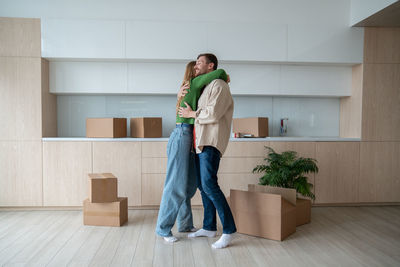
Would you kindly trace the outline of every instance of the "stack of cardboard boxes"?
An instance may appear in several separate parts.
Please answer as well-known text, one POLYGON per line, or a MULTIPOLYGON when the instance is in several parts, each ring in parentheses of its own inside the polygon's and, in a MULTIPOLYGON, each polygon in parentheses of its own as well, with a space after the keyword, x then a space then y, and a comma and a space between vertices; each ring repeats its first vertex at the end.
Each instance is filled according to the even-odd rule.
POLYGON ((93 174, 89 174, 89 198, 83 201, 83 215, 84 225, 107 226, 122 226, 128 219, 128 197, 118 197, 118 188, 117 179, 112 173, 95 173, 93 174))
POLYGON ((296 190, 284 188, 256 185, 248 185, 248 191, 234 190, 230 190, 230 204, 237 228, 239 233, 262 237, 270 239, 282 241, 296 231, 296 227, 310 222, 311 218, 311 201, 307 199, 302 199, 296 198, 296 190))
MULTIPOLYGON (((95 138, 123 138, 127 137, 127 118, 86 118, 86 137, 95 138)), ((142 117, 140 118, 130 118, 130 136, 136 138, 158 138, 162 137, 162 117, 142 117)))

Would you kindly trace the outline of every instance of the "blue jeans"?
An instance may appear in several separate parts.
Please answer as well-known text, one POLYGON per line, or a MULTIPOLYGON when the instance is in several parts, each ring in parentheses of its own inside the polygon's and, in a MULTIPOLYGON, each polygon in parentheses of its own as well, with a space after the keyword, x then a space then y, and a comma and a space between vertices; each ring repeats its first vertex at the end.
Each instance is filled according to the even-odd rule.
POLYGON ((195 155, 193 147, 193 125, 185 124, 180 124, 172 131, 167 147, 167 153, 168 159, 165 183, 157 222, 156 233, 161 236, 166 237, 173 235, 171 230, 177 219, 178 222, 178 231, 187 231, 193 228, 193 220, 191 206, 191 199, 194 195, 197 189, 195 159, 195 155))
POLYGON ((217 174, 220 161, 220 152, 215 148, 211 146, 205 146, 200 154, 196 154, 196 160, 198 183, 198 187, 201 192, 202 199, 204 208, 203 229, 211 231, 217 231, 216 210, 218 212, 223 228, 223 234, 231 234, 236 232, 236 228, 233 216, 225 197, 218 184, 217 174))

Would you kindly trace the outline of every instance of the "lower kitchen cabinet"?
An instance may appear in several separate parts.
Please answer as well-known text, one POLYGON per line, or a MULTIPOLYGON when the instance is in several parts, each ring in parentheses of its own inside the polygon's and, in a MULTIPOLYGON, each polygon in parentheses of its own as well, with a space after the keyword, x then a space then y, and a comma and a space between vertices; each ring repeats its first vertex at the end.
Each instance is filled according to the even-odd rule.
POLYGON ((0 141, 0 206, 42 206, 42 141, 0 141))
POLYGON ((400 202, 400 142, 361 142, 360 153, 360 163, 359 198, 359 202, 400 202))
POLYGON ((142 150, 141 142, 102 142, 93 142, 93 173, 113 173, 118 179, 118 195, 121 197, 128 197, 128 206, 141 206, 141 148, 142 150))
POLYGON ((88 173, 92 172, 92 142, 53 142, 43 142, 43 206, 81 206, 84 199, 88 197, 88 173))
POLYGON ((359 198, 358 194, 360 162, 360 142, 316 142, 316 158, 318 162, 319 171, 315 176, 315 193, 316 197, 315 202, 317 204, 344 203, 357 203, 359 198))

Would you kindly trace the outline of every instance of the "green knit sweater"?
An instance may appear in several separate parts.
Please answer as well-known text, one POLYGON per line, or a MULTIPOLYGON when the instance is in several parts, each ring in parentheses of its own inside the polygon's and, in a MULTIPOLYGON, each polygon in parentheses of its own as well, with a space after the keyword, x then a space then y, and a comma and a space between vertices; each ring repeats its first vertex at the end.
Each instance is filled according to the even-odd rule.
MULTIPOLYGON (((222 69, 218 69, 211 72, 197 76, 190 81, 190 88, 187 93, 184 97, 180 104, 181 107, 186 107, 185 103, 186 101, 194 111, 197 110, 197 103, 199 99, 204 88, 215 79, 222 79, 227 82, 227 76, 226 72, 222 69)), ((195 118, 181 118, 177 113, 176 122, 179 123, 183 123, 194 124, 195 118)))

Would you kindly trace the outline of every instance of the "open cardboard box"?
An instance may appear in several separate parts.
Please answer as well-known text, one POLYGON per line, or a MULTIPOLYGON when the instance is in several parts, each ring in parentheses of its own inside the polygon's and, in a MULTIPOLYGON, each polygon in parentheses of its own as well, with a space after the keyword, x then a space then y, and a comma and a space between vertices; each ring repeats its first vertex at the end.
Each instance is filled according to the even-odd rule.
POLYGON ((266 186, 254 185, 248 185, 248 191, 234 190, 230 190, 230 204, 237 228, 239 233, 262 237, 270 239, 282 241, 296 231, 296 226, 303 224, 307 221, 307 217, 310 213, 303 215, 302 210, 305 206, 301 200, 301 205, 297 206, 296 192, 294 189, 290 189, 266 186))

